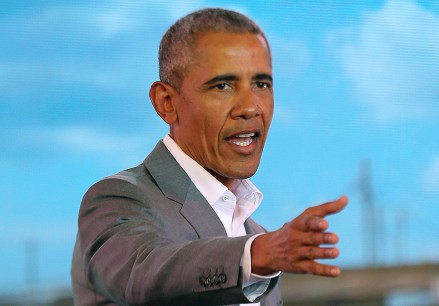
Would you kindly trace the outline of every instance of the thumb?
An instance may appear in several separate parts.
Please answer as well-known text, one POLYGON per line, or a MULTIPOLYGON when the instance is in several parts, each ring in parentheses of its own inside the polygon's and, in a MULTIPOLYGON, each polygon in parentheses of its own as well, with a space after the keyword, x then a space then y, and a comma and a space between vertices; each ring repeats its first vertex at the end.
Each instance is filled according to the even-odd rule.
POLYGON ((312 207, 309 208, 304 211, 303 215, 310 216, 316 216, 324 218, 326 216, 337 213, 341 211, 345 208, 349 201, 349 200, 346 196, 342 196, 336 200, 312 207))

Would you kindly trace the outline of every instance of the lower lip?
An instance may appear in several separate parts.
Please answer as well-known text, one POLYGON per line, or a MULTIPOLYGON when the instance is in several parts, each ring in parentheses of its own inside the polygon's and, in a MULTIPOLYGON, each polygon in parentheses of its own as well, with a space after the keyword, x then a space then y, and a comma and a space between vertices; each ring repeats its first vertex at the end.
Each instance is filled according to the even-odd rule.
POLYGON ((238 153, 242 154, 247 155, 253 154, 256 150, 258 145, 258 139, 259 138, 255 137, 252 142, 247 146, 242 146, 238 145, 233 142, 229 140, 227 140, 227 143, 231 145, 233 150, 238 153))

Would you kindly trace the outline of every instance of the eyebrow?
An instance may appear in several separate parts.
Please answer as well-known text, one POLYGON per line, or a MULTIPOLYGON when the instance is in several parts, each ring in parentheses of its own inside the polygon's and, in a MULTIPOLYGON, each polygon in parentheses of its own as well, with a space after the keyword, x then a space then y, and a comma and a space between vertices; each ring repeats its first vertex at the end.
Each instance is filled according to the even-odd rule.
POLYGON ((273 77, 270 75, 266 73, 258 73, 260 74, 256 74, 252 79, 255 81, 270 80, 268 81, 273 82, 273 77))
POLYGON ((239 79, 236 75, 230 74, 225 74, 223 75, 219 75, 214 77, 206 82, 205 81, 205 85, 211 85, 219 82, 230 81, 235 81, 239 79))
MULTIPOLYGON (((205 81, 205 85, 210 85, 221 82, 236 81, 240 78, 233 74, 225 74, 223 75, 219 75, 214 77, 206 82, 205 81)), ((266 73, 259 73, 252 77, 252 81, 257 81, 268 80, 272 83, 273 79, 271 75, 266 73)))

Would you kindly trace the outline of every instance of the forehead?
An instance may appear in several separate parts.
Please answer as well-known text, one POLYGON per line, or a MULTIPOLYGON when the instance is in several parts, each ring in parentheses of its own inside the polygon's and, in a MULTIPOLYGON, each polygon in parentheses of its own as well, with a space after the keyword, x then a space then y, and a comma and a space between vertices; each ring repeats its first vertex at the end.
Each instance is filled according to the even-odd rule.
POLYGON ((271 70, 271 57, 269 48, 265 39, 262 35, 258 34, 224 33, 205 33, 197 37, 193 45, 190 66, 203 66, 205 69, 217 67, 218 69, 222 67, 229 69, 232 67, 239 68, 245 68, 249 69, 253 67, 257 69, 271 70))

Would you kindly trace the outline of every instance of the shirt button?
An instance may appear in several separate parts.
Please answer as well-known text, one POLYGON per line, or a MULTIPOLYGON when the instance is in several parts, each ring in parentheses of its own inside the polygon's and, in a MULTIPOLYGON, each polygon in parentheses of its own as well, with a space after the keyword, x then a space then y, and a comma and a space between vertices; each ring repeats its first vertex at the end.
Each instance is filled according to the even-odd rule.
POLYGON ((224 195, 223 197, 223 201, 227 201, 231 198, 227 195, 224 195))

